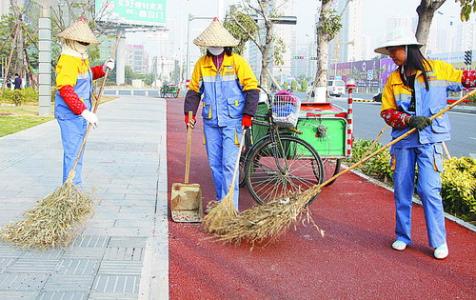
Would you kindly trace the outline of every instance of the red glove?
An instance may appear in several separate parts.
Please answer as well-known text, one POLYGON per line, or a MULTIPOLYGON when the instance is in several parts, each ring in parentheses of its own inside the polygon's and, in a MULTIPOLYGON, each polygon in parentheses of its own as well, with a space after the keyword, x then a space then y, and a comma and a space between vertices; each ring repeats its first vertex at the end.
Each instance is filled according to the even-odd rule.
POLYGON ((252 116, 245 114, 244 113, 242 120, 242 126, 246 128, 247 128, 251 127, 252 123, 252 116))
POLYGON ((476 87, 476 71, 474 70, 465 70, 464 69, 463 74, 461 81, 464 87, 469 88, 476 87))
POLYGON ((194 128, 194 126, 196 122, 196 116, 194 115, 190 121, 189 116, 188 114, 185 114, 185 120, 184 118, 186 126, 191 126, 191 128, 194 128))

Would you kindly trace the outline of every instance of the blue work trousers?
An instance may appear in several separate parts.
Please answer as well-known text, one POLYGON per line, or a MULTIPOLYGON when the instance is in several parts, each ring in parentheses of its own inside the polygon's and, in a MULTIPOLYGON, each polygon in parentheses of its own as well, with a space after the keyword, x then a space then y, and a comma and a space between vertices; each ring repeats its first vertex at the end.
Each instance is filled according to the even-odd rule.
MULTIPOLYGON (((204 126, 204 130, 209 166, 210 166, 214 183, 216 195, 216 199, 220 201, 226 196, 229 190, 233 175, 236 160, 238 155, 239 145, 238 145, 242 135, 241 120, 240 118, 239 121, 231 123, 227 126, 221 127, 211 126, 205 123, 204 126)), ((237 174, 234 186, 234 196, 233 201, 236 209, 238 210, 239 186, 239 174, 237 174)))
POLYGON ((394 174, 394 185, 395 189, 394 196, 396 208, 396 239, 402 241, 407 244, 411 244, 411 219, 412 197, 414 190, 415 166, 418 166, 417 192, 422 200, 427 228, 427 233, 429 241, 431 247, 436 248, 446 243, 446 236, 444 212, 441 195, 441 178, 439 173, 443 171, 442 162, 442 149, 441 144, 427 144, 416 147, 408 148, 392 149, 393 157, 396 161, 396 168, 394 174))
MULTIPOLYGON (((81 117, 69 119, 64 120, 57 119, 61 130, 61 135, 64 152, 63 161, 63 183, 67 180, 69 172, 73 166, 75 160, 87 129, 87 121, 81 117)), ((73 180, 74 184, 79 186, 82 182, 81 176, 83 156, 82 155, 78 162, 75 172, 75 176, 73 180)))

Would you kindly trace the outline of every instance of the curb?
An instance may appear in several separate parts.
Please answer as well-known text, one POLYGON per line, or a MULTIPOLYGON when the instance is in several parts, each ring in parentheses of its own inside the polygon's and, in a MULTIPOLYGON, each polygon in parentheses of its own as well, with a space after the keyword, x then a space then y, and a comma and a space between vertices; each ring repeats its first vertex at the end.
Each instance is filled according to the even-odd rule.
MULTIPOLYGON (((476 226, 445 212, 445 218, 456 223, 461 226, 471 231, 476 232, 476 226)), ((389 191, 394 192, 394 189, 379 181, 366 175, 359 171, 355 170, 351 170, 351 172, 359 176, 360 177, 365 179, 372 183, 385 189, 389 191)), ((415 203, 421 206, 422 206, 422 202, 417 198, 414 195, 412 198, 413 203, 415 203)), ((347 168, 346 166, 342 166, 343 168, 347 168)))

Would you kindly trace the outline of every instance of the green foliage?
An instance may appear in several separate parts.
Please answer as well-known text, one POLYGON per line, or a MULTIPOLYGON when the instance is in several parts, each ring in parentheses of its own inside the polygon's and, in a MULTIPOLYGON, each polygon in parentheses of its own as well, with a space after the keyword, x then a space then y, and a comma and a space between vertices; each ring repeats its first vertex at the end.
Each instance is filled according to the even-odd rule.
POLYGON ((300 91, 302 92, 306 92, 308 89, 308 81, 305 79, 301 79, 301 82, 300 87, 301 87, 300 91))
POLYGON ((461 20, 464 21, 468 21, 470 17, 470 14, 476 12, 476 1, 474 0, 456 0, 456 2, 460 2, 461 7, 460 16, 461 20))
POLYGON ((327 13, 323 14, 321 14, 321 18, 319 23, 318 26, 318 32, 322 33, 323 34, 327 34, 328 38, 329 41, 333 39, 335 37, 342 27, 341 21, 341 17, 339 16, 335 10, 331 10, 327 13))
MULTIPOLYGON (((377 155, 370 159, 364 164, 359 168, 362 172, 372 177, 376 178, 385 182, 392 182, 393 173, 390 166, 390 160, 391 156, 388 150, 386 150, 377 155)), ((357 162, 371 153, 379 149, 382 145, 378 143, 374 143, 370 140, 358 139, 354 141, 352 149, 352 158, 347 162, 353 163, 357 162)))
POLYGON ((277 66, 280 66, 284 64, 283 54, 286 52, 286 45, 282 38, 277 36, 274 36, 273 39, 273 44, 274 48, 273 53, 274 64, 277 66))
POLYGON ((471 221, 476 221, 476 159, 466 157, 461 158, 452 158, 445 161, 444 164, 445 171, 442 175, 442 196, 444 200, 444 206, 446 211, 450 213, 471 221))
POLYGON ((251 38, 251 37, 255 38, 258 31, 258 28, 254 20, 248 15, 242 12, 235 9, 228 13, 226 17, 225 21, 223 25, 235 38, 239 40, 239 44, 233 49, 235 53, 241 54, 243 53, 245 45, 251 38), (238 21, 240 25, 235 22, 238 21))
MULTIPOLYGON (((444 161, 444 171, 441 175, 442 181, 442 190, 441 192, 445 209, 448 212, 470 222, 476 222, 476 159, 465 157, 460 158, 453 158, 444 161)), ((387 149, 378 155, 370 159, 359 168, 363 173, 380 180, 384 182, 392 182, 393 171, 390 166, 390 154, 387 149)), ((353 145, 352 158, 346 162, 352 164, 358 162, 363 158, 379 149, 381 145, 370 140, 356 140, 353 145)))
POLYGON ((52 120, 52 117, 25 116, 0 116, 0 137, 20 131, 40 124, 48 121, 52 120))
POLYGON ((289 87, 289 86, 288 82, 285 82, 281 85, 283 89, 287 90, 289 87))
POLYGON ((2 96, 1 94, 0 102, 14 104, 17 106, 19 106, 25 103, 37 103, 38 101, 38 92, 29 86, 28 88, 18 90, 14 90, 6 89, 4 90, 2 96))
POLYGON ((296 80, 292 80, 291 83, 291 90, 293 91, 297 91, 298 87, 297 81, 296 80))

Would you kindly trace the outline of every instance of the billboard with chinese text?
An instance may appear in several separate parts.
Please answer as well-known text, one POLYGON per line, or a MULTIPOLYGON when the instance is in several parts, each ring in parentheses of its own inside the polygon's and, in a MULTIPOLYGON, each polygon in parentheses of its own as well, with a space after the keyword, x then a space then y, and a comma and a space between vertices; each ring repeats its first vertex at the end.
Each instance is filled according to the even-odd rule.
POLYGON ((96 0, 95 4, 96 20, 103 22, 107 22, 125 25, 144 26, 165 26, 166 18, 166 0, 96 0))

